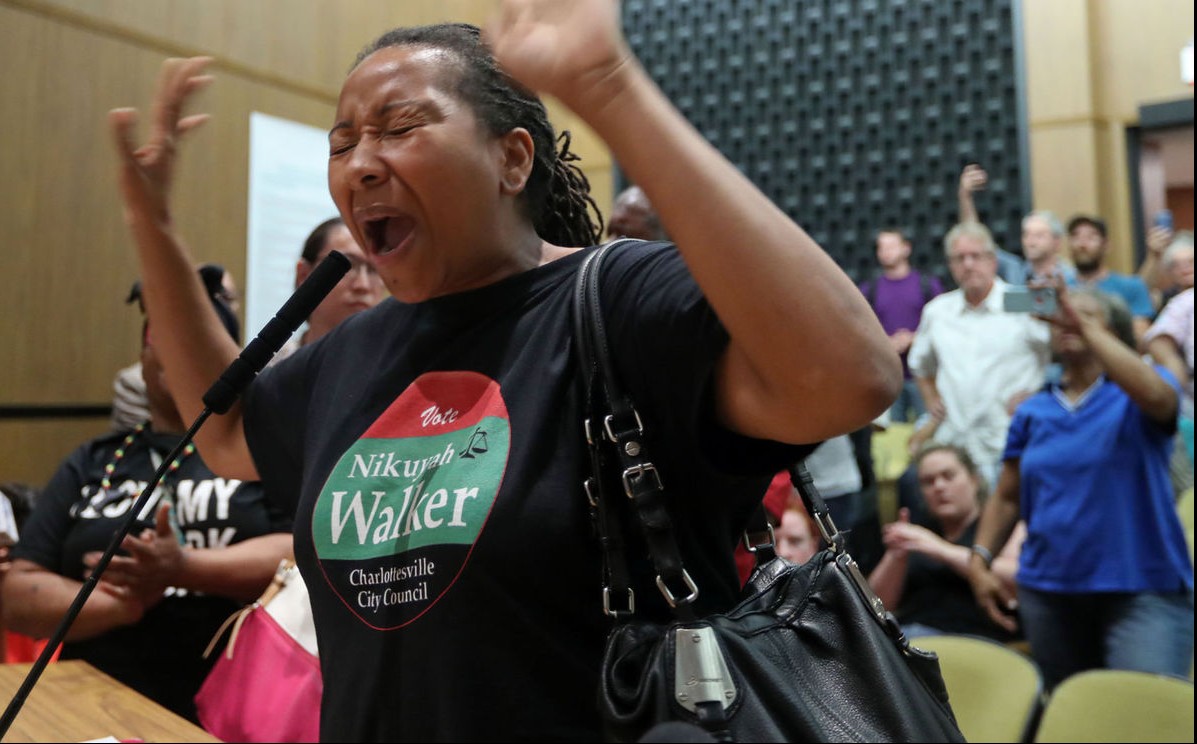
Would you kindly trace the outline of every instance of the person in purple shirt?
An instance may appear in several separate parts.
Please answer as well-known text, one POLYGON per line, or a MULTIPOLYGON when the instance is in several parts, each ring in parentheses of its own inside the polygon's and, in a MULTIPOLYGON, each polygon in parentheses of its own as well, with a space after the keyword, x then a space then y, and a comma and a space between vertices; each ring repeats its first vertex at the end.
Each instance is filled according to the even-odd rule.
POLYGON ((910 262, 911 244, 900 229, 887 227, 879 231, 876 238, 876 256, 880 269, 877 275, 861 283, 859 287, 878 317, 894 348, 902 359, 904 375, 903 390, 890 409, 891 420, 901 422, 914 421, 926 411, 921 396, 908 368, 906 358, 920 321, 923 307, 931 299, 945 290, 937 277, 914 270, 910 262))

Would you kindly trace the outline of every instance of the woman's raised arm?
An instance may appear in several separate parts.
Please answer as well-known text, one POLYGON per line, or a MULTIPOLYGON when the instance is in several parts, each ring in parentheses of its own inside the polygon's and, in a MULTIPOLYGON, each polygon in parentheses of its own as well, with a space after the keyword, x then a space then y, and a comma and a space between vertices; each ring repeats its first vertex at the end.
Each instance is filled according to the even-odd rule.
POLYGON ((603 138, 624 170, 647 193, 696 280, 732 338, 717 371, 718 409, 724 424, 743 434, 795 443, 816 441, 867 425, 896 398, 902 382, 901 362, 864 297, 828 254, 699 134, 666 99, 632 54, 620 32, 618 0, 509 0, 489 27, 487 36, 501 65, 524 85, 558 97, 603 138))
MULTIPOLYGON (((171 391, 182 416, 189 423, 203 411, 202 396, 239 352, 209 301, 187 248, 176 233, 169 202, 180 139, 207 120, 207 114, 183 116, 183 109, 192 96, 212 81, 204 72, 210 58, 166 59, 160 70, 145 143, 137 147, 132 140, 138 112, 125 108, 110 111, 109 120, 119 161, 119 183, 126 221, 137 247, 142 279, 142 295, 148 317, 153 318, 154 343, 169 377, 171 391)), ((210 417, 195 438, 208 466, 221 476, 252 480, 258 479, 245 439, 238 405, 226 415, 210 417)))

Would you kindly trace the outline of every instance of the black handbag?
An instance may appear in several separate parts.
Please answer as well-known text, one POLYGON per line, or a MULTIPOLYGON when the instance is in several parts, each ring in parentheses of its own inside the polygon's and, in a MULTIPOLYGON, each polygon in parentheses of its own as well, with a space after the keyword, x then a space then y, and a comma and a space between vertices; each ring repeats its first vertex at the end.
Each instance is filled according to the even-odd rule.
MULTIPOLYGON (((719 741, 857 741, 964 742, 951 710, 936 655, 910 646, 893 615, 887 612, 843 546, 845 537, 837 531, 804 465, 792 466, 791 476, 828 545, 802 566, 775 555, 771 539, 752 545, 758 562, 738 605, 723 613, 698 618, 691 607, 700 590, 684 568, 673 533, 664 483, 645 450, 644 423, 614 373, 606 342, 598 279, 603 259, 620 240, 592 252, 581 265, 574 300, 574 329, 586 405, 585 429, 593 472, 584 484, 603 552, 603 609, 616 620, 606 642, 598 697, 608 740, 637 742, 656 726, 655 740, 677 725, 694 724, 719 741), (656 583, 675 616, 669 624, 637 619, 618 514, 627 504, 634 510, 657 575, 656 583)), ((756 516, 764 524, 763 508, 756 516)))

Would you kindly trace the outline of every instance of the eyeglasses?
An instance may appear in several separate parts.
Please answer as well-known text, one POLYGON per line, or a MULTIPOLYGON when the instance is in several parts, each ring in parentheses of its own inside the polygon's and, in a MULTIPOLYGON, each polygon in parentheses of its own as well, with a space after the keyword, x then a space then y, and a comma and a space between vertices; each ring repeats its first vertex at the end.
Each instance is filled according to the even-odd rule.
MULTIPOLYGON (((368 279, 374 278, 377 274, 375 267, 368 261, 355 257, 345 256, 350 263, 350 267, 346 274, 346 279, 356 274, 360 273, 368 279)), ((326 253, 319 257, 316 261, 311 263, 313 267, 321 263, 328 254, 326 253)))
POLYGON ((957 253, 947 257, 950 264, 962 264, 969 261, 978 262, 994 259, 994 254, 986 252, 979 252, 975 253, 957 253))
POLYGON ((374 266, 367 261, 351 259, 350 260, 350 268, 347 273, 347 277, 359 274, 368 280, 372 280, 377 277, 377 272, 374 266))

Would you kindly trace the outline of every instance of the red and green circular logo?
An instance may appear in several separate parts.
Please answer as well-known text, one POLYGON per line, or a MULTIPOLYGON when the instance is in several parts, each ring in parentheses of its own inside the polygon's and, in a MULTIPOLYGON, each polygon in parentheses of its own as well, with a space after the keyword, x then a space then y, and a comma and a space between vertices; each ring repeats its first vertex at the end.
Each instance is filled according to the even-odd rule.
POLYGON ((341 457, 326 481, 314 509, 312 527, 316 552, 329 583, 352 611, 371 627, 386 629, 400 627, 416 619, 447 592, 464 567, 494 503, 502 481, 510 445, 509 416, 496 381, 474 372, 431 372, 418 377, 341 457))

